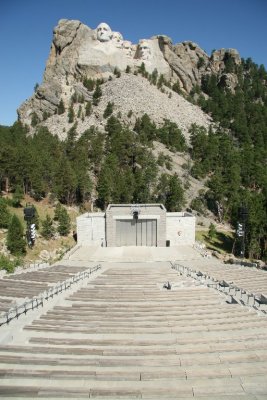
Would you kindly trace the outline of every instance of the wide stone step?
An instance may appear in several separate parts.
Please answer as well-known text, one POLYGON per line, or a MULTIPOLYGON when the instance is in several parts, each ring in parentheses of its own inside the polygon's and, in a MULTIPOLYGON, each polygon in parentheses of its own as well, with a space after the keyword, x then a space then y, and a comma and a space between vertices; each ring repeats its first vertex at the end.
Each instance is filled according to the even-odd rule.
MULTIPOLYGON (((204 314, 193 317, 189 315, 170 319, 165 317, 156 321, 147 321, 145 317, 142 322, 133 320, 131 323, 132 327, 145 327, 167 326, 181 326, 201 323, 208 324, 225 324, 233 322, 240 323, 258 322, 258 316, 249 314, 238 316, 229 314, 218 318, 217 314, 207 316, 204 314)), ((106 327, 112 328, 113 327, 129 327, 129 320, 121 319, 119 322, 109 318, 101 319, 83 317, 74 313, 69 315, 55 314, 53 316, 49 314, 42 316, 38 321, 33 321, 32 325, 58 325, 62 324, 66 325, 77 325, 101 327, 105 328, 106 327)))
POLYGON ((77 318, 90 316, 90 318, 98 319, 102 317, 102 314, 107 314, 104 318, 109 318, 111 313, 112 316, 111 321, 116 314, 118 317, 123 316, 125 320, 135 321, 137 312, 142 318, 142 312, 145 312, 143 318, 150 318, 154 321, 158 316, 165 316, 165 315, 174 320, 187 319, 193 319, 203 318, 203 315, 208 318, 213 318, 222 319, 226 317, 235 317, 237 316, 244 317, 250 314, 248 310, 237 305, 233 304, 229 305, 224 303, 218 304, 216 307, 212 306, 208 306, 201 308, 195 308, 177 307, 173 304, 171 308, 165 308, 161 306, 155 309, 144 304, 139 308, 128 306, 130 305, 119 304, 115 306, 109 306, 96 303, 90 304, 81 303, 70 306, 72 307, 56 307, 40 318, 42 319, 51 316, 56 316, 59 318, 77 318), (153 315, 149 316, 150 312, 152 314, 153 311, 153 315))
MULTIPOLYGON (((33 325, 25 326, 24 330, 29 330, 41 332, 58 332, 59 328, 61 333, 73 333, 77 332, 87 334, 149 334, 154 335, 160 334, 177 333, 179 334, 189 332, 193 330, 201 330, 202 332, 209 331, 209 332, 216 331, 231 331, 231 332, 247 328, 256 329, 258 327, 262 328, 263 326, 262 321, 249 321, 247 322, 242 322, 223 324, 210 323, 206 324, 192 323, 191 325, 171 326, 166 325, 165 327, 146 327, 148 328, 140 327, 141 328, 135 327, 100 328, 102 327, 87 328, 86 326, 76 325, 75 324, 71 325, 55 323, 53 327, 51 324, 38 324, 38 322, 33 325)), ((263 324, 267 329, 267 321, 263 324)))
MULTIPOLYGON (((142 268, 129 267, 108 269, 85 286, 66 296, 62 303, 59 297, 52 308, 39 309, 39 317, 31 319, 30 312, 25 318, 23 329, 13 330, 14 339, 0 346, 0 397, 53 398, 78 398, 126 399, 135 398, 150 399, 175 398, 181 400, 187 398, 217 400, 224 399, 263 400, 255 396, 267 396, 266 376, 267 372, 267 318, 258 316, 256 312, 238 304, 226 304, 224 295, 203 286, 197 286, 192 278, 182 277, 165 265, 147 269, 144 263, 142 268), (169 280, 173 285, 171 291, 163 290, 162 285, 169 280)), ((67 270, 60 268, 57 275, 49 272, 43 281, 67 274, 67 270)), ((28 275, 28 279, 41 279, 43 274, 28 275)), ((14 284, 24 284, 24 279, 16 279, 14 284)))
MULTIPOLYGON (((229 395, 233 396, 244 395, 244 390, 240 381, 238 378, 221 378, 194 380, 175 380, 135 381, 133 386, 133 381, 109 381, 77 380, 66 379, 62 388, 62 380, 56 380, 51 381, 49 378, 37 379, 24 379, 22 383, 20 379, 2 379, 4 387, 9 387, 9 393, 13 394, 10 386, 14 384, 13 391, 16 391, 16 387, 24 385, 24 387, 29 385, 38 389, 37 396, 47 395, 48 396, 66 396, 69 392, 72 396, 77 388, 78 395, 87 393, 90 397, 127 398, 134 396, 139 396, 136 398, 172 398, 204 396, 212 396, 217 399, 218 395, 229 395)), ((267 383, 261 389, 261 393, 265 394, 267 390, 267 383)), ((244 382, 249 389, 250 380, 245 378, 244 382)))

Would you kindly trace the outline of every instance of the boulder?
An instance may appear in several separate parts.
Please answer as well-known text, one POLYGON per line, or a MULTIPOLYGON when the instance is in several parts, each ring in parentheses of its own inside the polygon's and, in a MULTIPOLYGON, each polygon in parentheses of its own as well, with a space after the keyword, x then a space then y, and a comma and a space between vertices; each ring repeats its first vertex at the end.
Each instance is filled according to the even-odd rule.
POLYGON ((39 257, 41 260, 46 261, 50 259, 50 252, 47 250, 42 250, 39 255, 39 257))

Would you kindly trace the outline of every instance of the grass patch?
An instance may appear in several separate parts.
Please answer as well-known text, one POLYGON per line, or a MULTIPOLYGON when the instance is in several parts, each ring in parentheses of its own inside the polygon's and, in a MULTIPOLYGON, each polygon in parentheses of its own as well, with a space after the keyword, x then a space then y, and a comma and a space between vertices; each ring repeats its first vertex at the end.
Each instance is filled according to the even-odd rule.
POLYGON ((231 254, 234 240, 233 234, 230 232, 221 231, 217 231, 214 238, 210 239, 207 231, 197 231, 196 234, 196 240, 205 243, 207 249, 214 251, 214 250, 222 254, 231 254))
POLYGON ((27 252, 24 258, 24 263, 30 263, 40 259, 39 256, 42 250, 47 250, 51 253, 56 252, 56 256, 53 260, 59 259, 62 254, 68 249, 75 246, 76 243, 72 237, 71 233, 70 236, 64 237, 60 237, 56 239, 47 240, 41 237, 38 237, 35 244, 32 248, 27 247, 27 252))
MULTIPOLYGON (((40 260, 40 252, 43 250, 47 250, 51 253, 56 253, 56 258, 53 257, 53 261, 60 258, 61 255, 68 249, 76 245, 76 243, 73 238, 72 231, 76 230, 76 218, 79 214, 78 207, 66 207, 68 213, 71 219, 71 230, 68 236, 61 236, 48 240, 44 239, 40 234, 41 228, 41 221, 45 219, 46 215, 49 215, 53 220, 54 216, 55 206, 49 202, 48 197, 40 201, 36 201, 29 196, 27 194, 21 202, 21 207, 12 207, 9 203, 8 208, 11 214, 16 214, 20 220, 26 233, 27 224, 24 219, 24 208, 28 204, 34 205, 39 215, 39 229, 37 232, 37 237, 33 248, 26 247, 26 255, 21 260, 22 263, 31 263, 40 260)), ((0 240, 6 239, 7 231, 2 229, 0 232, 0 240)), ((11 194, 5 197, 11 199, 11 194)), ((13 259, 12 255, 9 259, 13 259)))

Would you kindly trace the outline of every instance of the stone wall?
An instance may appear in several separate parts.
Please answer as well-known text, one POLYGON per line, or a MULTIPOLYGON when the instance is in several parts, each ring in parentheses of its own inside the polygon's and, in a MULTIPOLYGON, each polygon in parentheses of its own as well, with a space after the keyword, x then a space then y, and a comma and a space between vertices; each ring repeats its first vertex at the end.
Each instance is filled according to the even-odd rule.
POLYGON ((194 244, 195 240, 195 217, 189 213, 179 212, 173 213, 175 212, 170 212, 166 214, 166 240, 170 240, 170 246, 186 245, 190 245, 194 244))
POLYGON ((77 217, 77 241, 78 245, 92 246, 95 245, 99 246, 104 245, 105 247, 105 213, 87 213, 77 217))
MULTIPOLYGON (((131 220, 133 216, 134 205, 110 205, 107 209, 106 213, 87 213, 82 215, 77 218, 77 241, 78 245, 93 246, 105 246, 112 247, 116 246, 116 222, 118 219, 131 220)), ((189 245, 193 245, 195 241, 195 217, 188 213, 181 212, 173 213, 167 213, 163 205, 159 204, 138 205, 139 214, 138 219, 157 219, 157 247, 166 247, 166 241, 170 241, 170 246, 189 245)))

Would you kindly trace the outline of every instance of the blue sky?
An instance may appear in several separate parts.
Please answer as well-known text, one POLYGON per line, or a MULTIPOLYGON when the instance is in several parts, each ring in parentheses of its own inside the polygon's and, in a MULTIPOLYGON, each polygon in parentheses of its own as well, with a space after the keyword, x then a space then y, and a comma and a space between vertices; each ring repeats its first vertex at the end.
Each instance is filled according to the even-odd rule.
POLYGON ((191 39, 209 54, 213 49, 226 48, 236 48, 243 58, 251 57, 256 64, 263 64, 267 70, 267 0, 117 0, 0 0, 0 125, 12 125, 17 119, 16 110, 22 102, 32 95, 35 84, 41 83, 50 48, 54 28, 60 18, 76 19, 94 29, 101 22, 106 22, 110 25, 112 30, 121 32, 125 40, 130 40, 134 43, 143 38, 148 38, 157 34, 165 34, 173 39, 173 44, 191 39))

